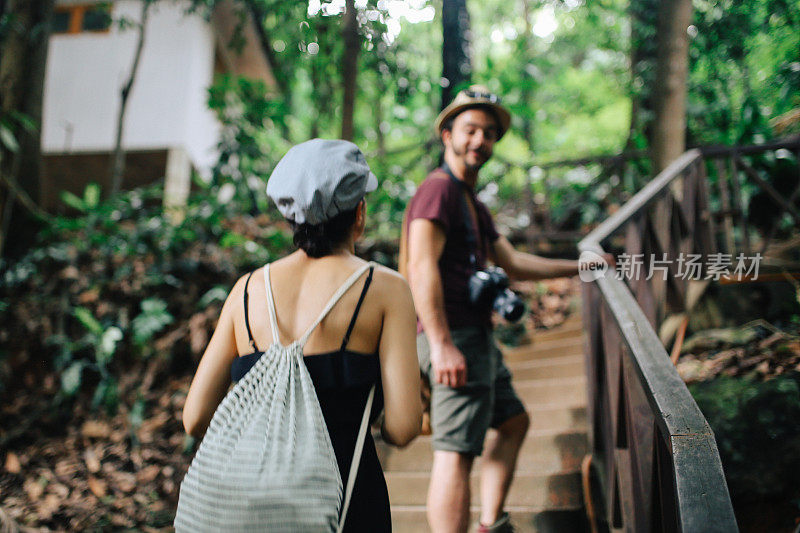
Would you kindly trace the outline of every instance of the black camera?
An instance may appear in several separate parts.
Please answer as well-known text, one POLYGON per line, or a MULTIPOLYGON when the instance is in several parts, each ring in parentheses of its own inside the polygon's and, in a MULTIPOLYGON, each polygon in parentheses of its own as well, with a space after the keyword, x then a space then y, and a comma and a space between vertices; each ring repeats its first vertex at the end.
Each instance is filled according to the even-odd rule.
POLYGON ((508 288, 509 284, 509 279, 503 269, 498 267, 490 267, 483 271, 477 271, 470 277, 468 288, 470 302, 476 307, 483 309, 491 307, 509 322, 514 322, 520 319, 524 312, 525 308, 524 302, 512 291, 508 288))

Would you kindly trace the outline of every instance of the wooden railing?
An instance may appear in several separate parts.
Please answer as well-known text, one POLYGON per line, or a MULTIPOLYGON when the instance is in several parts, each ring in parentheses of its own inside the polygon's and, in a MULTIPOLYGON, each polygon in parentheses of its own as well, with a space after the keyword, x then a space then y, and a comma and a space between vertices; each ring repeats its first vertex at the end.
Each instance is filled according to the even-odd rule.
MULTIPOLYGON (((667 307, 679 309, 686 300, 690 281, 676 275, 674 262, 666 264, 668 275, 647 277, 647 266, 628 278, 628 285, 611 270, 591 283, 583 283, 584 322, 588 336, 586 355, 592 459, 598 473, 606 503, 605 515, 611 527, 632 531, 735 531, 737 527, 714 435, 670 360, 655 330, 667 307)), ((667 254, 674 258, 678 253, 708 255, 716 249, 702 153, 693 149, 681 156, 579 243, 580 252, 604 253, 609 238, 622 232, 626 254, 667 254)))
MULTIPOLYGON (((591 224, 631 198, 647 181, 643 179, 649 165, 649 154, 645 151, 629 151, 618 154, 545 162, 534 162, 526 166, 500 159, 508 168, 521 167, 527 175, 538 174, 537 183, 543 192, 535 202, 532 194, 522 194, 519 199, 525 204, 517 206, 527 211, 533 224, 511 236, 515 242, 526 242, 533 251, 544 242, 561 241, 568 245, 577 243, 583 235, 575 225, 575 215, 582 215, 582 222, 591 224), (564 179, 567 174, 577 171, 593 176, 583 187, 577 187, 564 179), (591 204, 595 207, 596 215, 586 214, 586 206, 591 204), (559 204, 555 210, 551 205, 555 203, 559 204)), ((792 205, 800 194, 800 190, 788 191, 777 190, 763 175, 766 170, 759 159, 768 154, 772 157, 779 149, 793 152, 800 160, 800 135, 764 144, 736 146, 698 146, 705 162, 705 175, 711 178, 711 186, 706 190, 714 206, 711 222, 718 232, 719 252, 762 252, 773 236, 769 234, 761 235, 760 246, 756 248, 749 241, 754 228, 750 223, 747 208, 750 193, 757 189, 767 195, 772 202, 770 214, 776 221, 784 212, 800 225, 800 211, 792 205)), ((532 188, 530 177, 526 191, 532 188)))

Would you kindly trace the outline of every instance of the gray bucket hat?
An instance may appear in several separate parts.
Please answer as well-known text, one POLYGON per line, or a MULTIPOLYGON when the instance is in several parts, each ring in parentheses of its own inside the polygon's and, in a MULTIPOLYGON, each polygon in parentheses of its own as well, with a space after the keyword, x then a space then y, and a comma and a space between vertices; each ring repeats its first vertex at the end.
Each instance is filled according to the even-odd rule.
POLYGON ((268 181, 267 194, 275 203, 285 218, 298 224, 305 223, 315 225, 325 222, 342 212, 353 209, 364 196, 377 188, 377 179, 370 169, 363 154, 357 146, 350 141, 313 139, 292 147, 277 164, 268 181))

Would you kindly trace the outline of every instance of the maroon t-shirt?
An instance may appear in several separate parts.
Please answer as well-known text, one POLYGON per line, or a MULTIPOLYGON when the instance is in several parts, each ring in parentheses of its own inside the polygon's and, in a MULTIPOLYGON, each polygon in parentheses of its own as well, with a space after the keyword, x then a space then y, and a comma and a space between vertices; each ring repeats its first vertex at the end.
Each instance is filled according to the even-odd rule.
POLYGON ((468 280, 476 269, 470 265, 470 254, 475 253, 479 270, 485 268, 486 264, 488 247, 499 238, 488 208, 479 201, 472 190, 452 180, 446 172, 440 168, 431 172, 417 190, 409 204, 406 225, 419 218, 433 221, 445 231, 446 243, 438 263, 442 281, 446 316, 450 328, 469 326, 485 326, 491 324, 491 309, 476 309, 470 304, 468 296, 468 280), (463 192, 466 188, 469 192, 479 220, 480 235, 477 246, 471 245, 467 239, 469 228, 464 221, 463 192))

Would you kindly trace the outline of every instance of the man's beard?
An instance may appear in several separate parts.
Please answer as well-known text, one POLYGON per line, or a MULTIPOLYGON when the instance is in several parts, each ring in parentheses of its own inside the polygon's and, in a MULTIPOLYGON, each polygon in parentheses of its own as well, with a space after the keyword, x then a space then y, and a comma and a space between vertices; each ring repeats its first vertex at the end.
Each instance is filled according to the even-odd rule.
POLYGON ((485 150, 478 149, 476 150, 468 150, 471 151, 475 151, 483 157, 483 161, 475 164, 471 164, 467 161, 466 156, 468 149, 460 150, 453 146, 453 150, 454 154, 462 158, 467 169, 471 171, 476 171, 480 169, 483 165, 490 158, 491 154, 487 154, 485 150))

